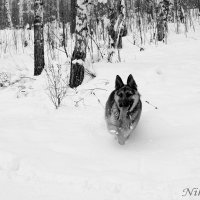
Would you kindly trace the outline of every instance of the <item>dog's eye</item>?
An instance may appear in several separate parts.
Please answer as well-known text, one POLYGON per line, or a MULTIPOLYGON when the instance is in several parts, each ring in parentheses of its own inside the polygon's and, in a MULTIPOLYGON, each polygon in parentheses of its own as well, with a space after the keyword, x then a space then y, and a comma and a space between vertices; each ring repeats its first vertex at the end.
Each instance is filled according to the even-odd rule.
POLYGON ((121 99, 123 96, 123 94, 122 93, 118 93, 118 95, 121 99))
POLYGON ((127 98, 132 96, 132 93, 131 92, 127 92, 126 95, 127 98))

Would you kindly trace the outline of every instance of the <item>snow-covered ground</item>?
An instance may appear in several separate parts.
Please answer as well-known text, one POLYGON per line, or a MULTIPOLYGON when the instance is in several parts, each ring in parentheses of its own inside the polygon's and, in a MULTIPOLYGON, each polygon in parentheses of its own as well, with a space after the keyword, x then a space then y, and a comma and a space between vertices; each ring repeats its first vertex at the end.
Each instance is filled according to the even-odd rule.
MULTIPOLYGON (((104 62, 95 64, 94 68, 98 77, 78 89, 78 94, 74 95, 72 91, 68 90, 68 94, 60 109, 55 110, 48 97, 43 76, 35 79, 25 78, 21 81, 7 88, 0 88, 0 200, 7 200, 134 200, 169 200, 196 199, 200 197, 183 197, 183 189, 200 187, 200 129, 199 124, 200 112, 200 30, 197 26, 195 32, 190 32, 186 38, 184 34, 177 35, 171 32, 168 39, 168 45, 159 42, 158 46, 153 45, 145 47, 145 51, 140 51, 124 37, 124 48, 122 52, 122 62, 113 64, 104 62), (125 82, 130 72, 134 76, 141 94, 143 103, 143 110, 140 122, 135 132, 135 137, 130 138, 126 145, 120 146, 107 131, 104 119, 104 106, 109 94, 114 88, 115 77, 118 73, 125 82), (149 101, 159 109, 157 110, 144 102, 149 101), (95 89, 95 96, 87 89, 100 88, 104 90, 95 89), (76 107, 75 103, 79 98, 83 98, 76 107)), ((15 63, 9 56, 0 59, 1 68, 11 67, 13 62, 18 65, 18 72, 28 76, 32 73, 33 61, 28 56, 14 57, 15 63)))

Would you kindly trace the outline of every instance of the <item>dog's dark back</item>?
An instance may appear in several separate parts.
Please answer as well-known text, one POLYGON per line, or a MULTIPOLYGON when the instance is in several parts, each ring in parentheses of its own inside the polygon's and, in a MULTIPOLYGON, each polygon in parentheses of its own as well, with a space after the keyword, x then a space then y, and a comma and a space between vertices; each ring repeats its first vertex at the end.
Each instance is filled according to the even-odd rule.
POLYGON ((106 103, 105 113, 105 117, 107 118, 111 115, 111 111, 114 103, 116 103, 114 101, 115 89, 110 95, 106 103))

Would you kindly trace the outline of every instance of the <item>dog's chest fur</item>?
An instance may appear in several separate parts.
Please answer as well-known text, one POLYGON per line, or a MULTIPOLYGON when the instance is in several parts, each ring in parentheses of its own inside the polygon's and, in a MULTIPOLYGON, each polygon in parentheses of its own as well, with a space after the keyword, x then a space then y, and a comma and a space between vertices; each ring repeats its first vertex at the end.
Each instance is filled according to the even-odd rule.
POLYGON ((140 110, 139 111, 140 104, 141 102, 139 101, 136 106, 132 111, 128 111, 127 113, 123 114, 121 114, 119 109, 118 108, 116 103, 113 103, 110 114, 110 122, 119 129, 123 129, 124 131, 129 129, 133 129, 134 128, 133 126, 137 117, 140 113, 139 114, 140 110))

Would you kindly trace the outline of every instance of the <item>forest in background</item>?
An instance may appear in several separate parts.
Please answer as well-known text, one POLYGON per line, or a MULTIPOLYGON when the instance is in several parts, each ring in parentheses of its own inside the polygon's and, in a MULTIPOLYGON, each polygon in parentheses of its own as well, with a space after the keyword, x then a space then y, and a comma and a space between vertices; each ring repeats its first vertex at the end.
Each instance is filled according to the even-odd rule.
MULTIPOLYGON (((34 19, 34 0, 0 0, 0 29, 11 28, 11 27, 16 28, 23 28, 28 25, 30 29, 33 25, 34 19), (9 13, 11 17, 11 25, 7 17, 7 13, 9 13)), ((74 3, 75 5, 77 0, 70 1, 72 0, 44 0, 44 23, 51 22, 56 19, 62 22, 69 23, 74 19, 74 3)), ((142 12, 151 13, 153 4, 154 4, 155 8, 160 3, 168 1, 148 0, 125 0, 126 12, 126 16, 129 18, 132 12, 137 12, 138 7, 141 7, 142 12)), ((171 0, 170 3, 179 7, 185 11, 188 9, 196 9, 194 8, 200 9, 200 0, 171 0)), ((109 3, 105 3, 102 1, 95 0, 95 11, 94 15, 98 23, 99 18, 103 17, 109 13, 109 3)))
MULTIPOLYGON (((11 28, 11 27, 16 28, 23 28, 27 27, 31 29, 33 25, 34 21, 34 0, 10 0, 8 1, 4 0, 0 0, 0 29, 11 28), (7 18, 7 12, 9 12, 11 19, 12 24, 9 23, 9 18, 7 18)), ((65 21, 65 23, 70 22, 71 18, 70 19, 71 13, 71 2, 67 0, 68 1, 62 0, 57 1, 55 0, 45 0, 44 3, 44 22, 50 22, 56 18, 57 20, 59 16, 59 21, 65 21), (59 15, 57 14, 58 12, 59 10, 59 15), (56 7, 59 6, 59 8, 56 7)))
MULTIPOLYGON (((76 88, 81 85, 85 78, 90 79, 96 77, 95 71, 91 68, 91 64, 103 60, 110 62, 121 62, 121 58, 120 51, 123 47, 122 38, 128 35, 132 37, 129 42, 138 47, 138 51, 145 51, 145 44, 153 44, 158 45, 161 41, 167 45, 169 29, 169 25, 173 25, 176 34, 183 33, 187 36, 188 31, 191 29, 195 32, 195 26, 200 23, 200 0, 113 0, 102 1, 94 0, 77 0, 73 1, 59 0, 0 0, 0 57, 8 54, 12 57, 15 54, 25 54, 28 46, 34 58, 34 76, 40 75, 44 68, 49 85, 50 97, 55 107, 58 108, 66 94, 67 87, 76 88)), ((3 87, 7 81, 10 85, 5 68, 1 73, 0 83, 3 87)))

